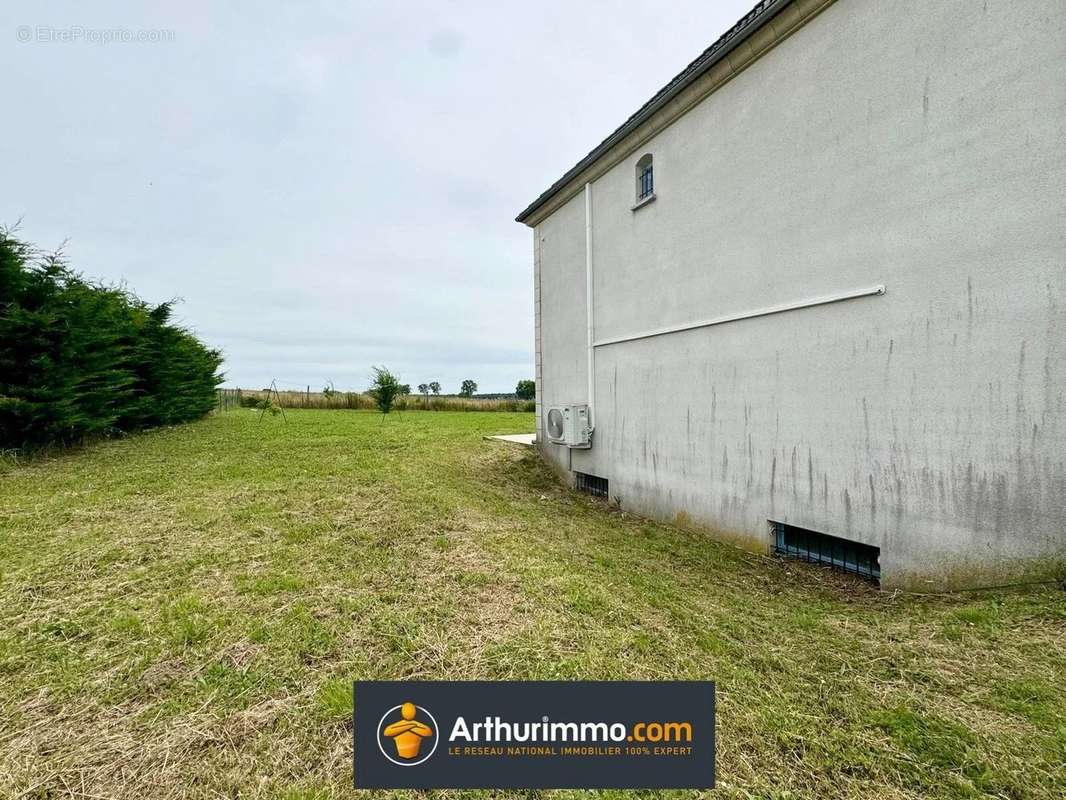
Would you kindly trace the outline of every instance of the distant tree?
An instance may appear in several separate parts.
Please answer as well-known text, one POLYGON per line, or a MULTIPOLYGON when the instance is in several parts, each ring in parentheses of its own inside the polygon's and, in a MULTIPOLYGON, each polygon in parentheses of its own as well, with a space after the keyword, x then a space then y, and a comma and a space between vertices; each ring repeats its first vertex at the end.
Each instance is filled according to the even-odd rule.
POLYGON ((424 406, 428 407, 430 388, 427 383, 422 383, 418 385, 418 390, 420 394, 424 396, 424 406))
POLYGON ((368 393, 375 401, 378 408, 384 416, 390 412, 397 397, 402 394, 403 385, 399 381, 385 366, 380 367, 373 367, 374 379, 368 393))
POLYGON ((477 390, 478 386, 476 382, 470 379, 467 379, 462 382, 459 395, 467 398, 472 397, 477 390))
POLYGON ((435 395, 439 395, 441 392, 441 385, 438 381, 433 381, 429 383, 429 390, 435 395))
POLYGON ((535 398, 535 380, 519 380, 516 389, 516 394, 518 398, 525 400, 531 400, 535 398))
POLYGON ((409 395, 411 392, 411 388, 410 384, 400 384, 400 393, 404 395, 409 395))

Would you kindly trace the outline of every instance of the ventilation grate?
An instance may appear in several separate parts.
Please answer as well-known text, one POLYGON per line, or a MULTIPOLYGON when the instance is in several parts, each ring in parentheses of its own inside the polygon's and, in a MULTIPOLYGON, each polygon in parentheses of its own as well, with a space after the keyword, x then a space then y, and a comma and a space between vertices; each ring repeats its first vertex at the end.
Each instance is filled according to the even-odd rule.
POLYGON ((876 581, 880 581, 880 548, 770 520, 775 552, 787 556, 826 565, 876 581))
POLYGON ((575 486, 577 490, 599 497, 609 497, 608 479, 579 472, 575 472, 575 486))

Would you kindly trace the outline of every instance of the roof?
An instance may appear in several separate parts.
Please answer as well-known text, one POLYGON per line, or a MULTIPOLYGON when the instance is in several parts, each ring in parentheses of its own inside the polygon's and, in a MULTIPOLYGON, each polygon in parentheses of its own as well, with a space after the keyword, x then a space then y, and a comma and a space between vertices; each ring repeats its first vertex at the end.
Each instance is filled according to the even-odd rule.
POLYGON ((644 122, 656 111, 668 102, 723 58, 740 43, 772 17, 790 0, 761 0, 754 7, 699 56, 669 82, 613 132, 554 183, 516 217, 516 221, 523 222, 560 191, 575 177, 601 157, 618 142, 644 122))

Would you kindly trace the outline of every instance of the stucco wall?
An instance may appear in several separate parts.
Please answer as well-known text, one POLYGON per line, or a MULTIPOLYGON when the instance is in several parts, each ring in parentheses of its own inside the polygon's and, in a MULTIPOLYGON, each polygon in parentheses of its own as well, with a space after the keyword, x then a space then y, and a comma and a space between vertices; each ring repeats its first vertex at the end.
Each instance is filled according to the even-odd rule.
MULTIPOLYGON (((539 254, 537 270, 539 287, 539 313, 537 317, 539 366, 537 441, 548 442, 543 433, 544 414, 549 406, 586 401, 587 387, 587 348, 585 254, 586 248, 584 197, 579 194, 538 226, 536 236, 539 243, 539 254)), ((545 451, 555 467, 564 470, 569 468, 568 449, 550 445, 545 451)))
MULTIPOLYGON (((1066 554, 1066 161, 1066 5, 1058 0, 998 2, 840 0, 592 184, 595 336, 604 339, 884 283, 884 295, 597 348, 594 448, 571 453, 540 438, 543 453, 557 466, 605 476, 623 506, 658 518, 679 519, 759 550, 768 547, 768 518, 880 546, 883 584, 920 587, 985 584, 1054 573, 1066 554), (657 201, 633 213, 635 161, 646 151, 654 154, 657 201)), ((539 377, 541 406, 586 400, 584 201, 579 194, 536 227, 539 377)))

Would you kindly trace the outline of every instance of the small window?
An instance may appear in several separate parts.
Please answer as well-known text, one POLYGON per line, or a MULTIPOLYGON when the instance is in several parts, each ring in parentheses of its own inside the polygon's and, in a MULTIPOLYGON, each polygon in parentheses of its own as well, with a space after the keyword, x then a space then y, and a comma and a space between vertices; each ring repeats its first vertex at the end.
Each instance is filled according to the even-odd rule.
POLYGON ((637 202, 643 201, 654 194, 653 162, 653 158, 651 154, 646 154, 638 160, 636 167, 637 202))
POLYGON ((769 521, 774 551, 779 554, 815 563, 823 564, 876 581, 880 581, 880 548, 823 533, 805 529, 775 521, 769 521))
POLYGON ((609 491, 608 479, 575 471, 575 488, 579 491, 598 497, 608 497, 609 491))

